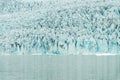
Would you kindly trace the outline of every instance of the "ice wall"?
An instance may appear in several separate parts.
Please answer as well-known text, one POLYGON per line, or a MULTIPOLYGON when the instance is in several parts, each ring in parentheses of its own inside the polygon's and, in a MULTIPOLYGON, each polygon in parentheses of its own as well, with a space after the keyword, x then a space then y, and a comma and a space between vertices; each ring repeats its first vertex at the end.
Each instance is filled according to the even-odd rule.
POLYGON ((111 1, 113 0, 106 1, 94 0, 90 1, 86 0, 85 1, 71 0, 67 2, 54 0, 55 1, 47 1, 25 2, 14 0, 1 0, 0 3, 0 52, 4 54, 6 53, 9 54, 19 54, 17 53, 24 54, 78 54, 91 53, 95 54, 104 53, 119 54, 120 52, 120 8, 119 1, 111 1))

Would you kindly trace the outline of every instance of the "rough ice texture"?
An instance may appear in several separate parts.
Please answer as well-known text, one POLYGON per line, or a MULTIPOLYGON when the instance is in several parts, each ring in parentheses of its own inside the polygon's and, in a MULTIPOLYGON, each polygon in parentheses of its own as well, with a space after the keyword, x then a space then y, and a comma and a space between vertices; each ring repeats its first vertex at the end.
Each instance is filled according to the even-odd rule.
POLYGON ((63 1, 56 0, 40 1, 27 2, 16 0, 0 0, 0 52, 3 54, 56 54, 78 54, 91 53, 95 54, 104 53, 119 54, 120 52, 120 2, 116 0, 113 1, 111 0, 104 1, 98 0, 87 1, 89 0, 82 1, 78 0, 63 1))

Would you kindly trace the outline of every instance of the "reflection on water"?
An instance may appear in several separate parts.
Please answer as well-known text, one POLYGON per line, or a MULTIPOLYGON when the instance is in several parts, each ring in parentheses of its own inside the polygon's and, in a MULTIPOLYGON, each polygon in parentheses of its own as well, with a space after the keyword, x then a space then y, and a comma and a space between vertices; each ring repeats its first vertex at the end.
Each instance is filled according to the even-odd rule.
POLYGON ((0 80, 119 80, 120 78, 120 57, 118 56, 81 56, 35 56, 37 55, 32 56, 28 55, 20 56, 15 55, 13 56, 0 56, 0 65, 1 63, 0 70, 0 80))

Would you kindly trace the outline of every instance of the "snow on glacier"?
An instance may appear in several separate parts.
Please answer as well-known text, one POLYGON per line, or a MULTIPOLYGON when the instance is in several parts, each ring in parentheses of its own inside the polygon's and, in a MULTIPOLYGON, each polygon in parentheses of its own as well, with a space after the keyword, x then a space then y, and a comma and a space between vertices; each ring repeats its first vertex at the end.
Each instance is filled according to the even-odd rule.
POLYGON ((17 53, 26 54, 75 54, 94 53, 92 54, 108 53, 115 54, 115 53, 119 54, 120 52, 120 8, 119 1, 115 1, 109 0, 108 1, 94 0, 91 1, 87 0, 83 1, 79 0, 62 1, 56 0, 46 0, 44 1, 40 0, 29 2, 31 1, 17 0, 0 0, 0 52, 4 54, 6 53, 9 54, 19 54, 17 53))

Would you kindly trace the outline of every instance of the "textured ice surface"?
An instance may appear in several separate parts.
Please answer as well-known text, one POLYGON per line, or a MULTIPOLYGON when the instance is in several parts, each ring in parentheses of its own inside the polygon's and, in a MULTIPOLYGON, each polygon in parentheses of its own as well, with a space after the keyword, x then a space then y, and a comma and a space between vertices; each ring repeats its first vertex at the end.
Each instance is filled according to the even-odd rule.
POLYGON ((99 0, 90 0, 92 1, 87 0, 83 1, 79 0, 62 1, 56 0, 44 0, 46 1, 37 0, 31 2, 22 0, 0 0, 0 52, 4 54, 7 53, 12 54, 19 54, 17 53, 24 54, 76 54, 92 53, 96 54, 103 53, 119 54, 120 52, 120 2, 117 0, 112 1, 112 0, 103 1, 99 0))

